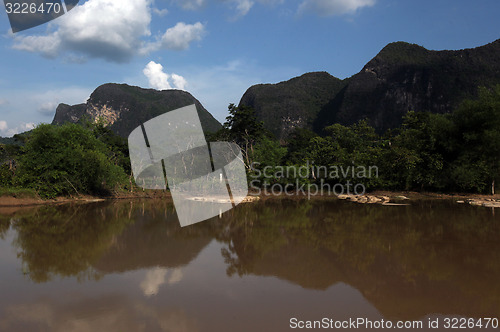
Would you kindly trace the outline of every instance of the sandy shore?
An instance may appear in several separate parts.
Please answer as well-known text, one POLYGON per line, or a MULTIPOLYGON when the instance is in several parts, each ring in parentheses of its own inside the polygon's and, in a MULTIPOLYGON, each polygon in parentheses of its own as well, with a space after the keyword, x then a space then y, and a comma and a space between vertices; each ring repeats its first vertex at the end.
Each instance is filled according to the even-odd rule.
POLYGON ((75 197, 61 197, 54 199, 48 199, 20 197, 4 196, 0 196, 0 214, 11 214, 22 209, 48 205, 56 205, 73 203, 80 204, 84 204, 110 200, 129 199, 152 199, 173 200, 169 192, 160 192, 156 191, 144 192, 140 191, 133 193, 119 193, 121 194, 107 197, 81 196, 75 197))
MULTIPOLYGON (((125 199, 162 199, 173 200, 169 191, 139 191, 132 193, 121 193, 113 196, 105 197, 80 196, 78 197, 61 197, 56 199, 44 200, 40 198, 22 198, 7 196, 0 197, 0 208, 15 207, 25 207, 52 204, 52 205, 78 202, 79 203, 89 203, 108 200, 125 199)), ((399 192, 385 191, 376 191, 364 195, 371 197, 388 197, 391 202, 396 201, 400 201, 408 199, 408 201, 429 199, 436 200, 452 200, 465 203, 472 202, 500 202, 500 194, 491 195, 453 193, 447 194, 424 192, 411 192, 403 191, 399 192)), ((283 194, 278 196, 261 194, 259 198, 263 200, 278 199, 292 199, 296 200, 309 199, 307 195, 287 195, 283 194)), ((339 199, 333 195, 311 195, 310 199, 319 200, 339 199)), ((256 199, 250 199, 246 201, 253 201, 256 199)), ((470 205, 481 205, 479 203, 470 205)))

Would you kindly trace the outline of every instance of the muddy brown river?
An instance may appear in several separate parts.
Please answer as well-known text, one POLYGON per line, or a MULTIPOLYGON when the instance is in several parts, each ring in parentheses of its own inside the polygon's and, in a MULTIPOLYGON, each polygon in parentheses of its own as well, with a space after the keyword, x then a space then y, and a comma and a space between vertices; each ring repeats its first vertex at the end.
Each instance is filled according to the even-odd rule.
POLYGON ((153 200, 133 200, 32 208, 17 210, 0 209, 0 331, 287 331, 310 327, 329 330, 354 330, 354 321, 358 330, 394 330, 447 331, 455 328, 468 331, 499 330, 500 308, 500 210, 460 205, 447 200, 412 201, 410 206, 363 205, 341 201, 300 201, 278 200, 245 204, 219 217, 181 229, 172 204, 153 200))

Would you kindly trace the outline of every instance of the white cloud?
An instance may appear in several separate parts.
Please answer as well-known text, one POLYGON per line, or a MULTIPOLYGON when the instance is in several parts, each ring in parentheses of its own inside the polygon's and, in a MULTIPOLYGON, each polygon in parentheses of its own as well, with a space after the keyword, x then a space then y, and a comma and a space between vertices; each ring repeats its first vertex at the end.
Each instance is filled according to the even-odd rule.
POLYGON ((3 137, 10 137, 16 134, 31 130, 35 127, 35 123, 20 123, 17 127, 11 128, 9 126, 7 122, 3 120, 1 121, 0 122, 0 136, 3 137))
MULTIPOLYGON (((356 12, 356 11, 361 8, 375 5, 376 0, 302 0, 298 8, 298 13, 307 12, 312 12, 322 16, 342 15, 356 12)), ((285 3, 285 0, 218 0, 234 11, 234 20, 247 15, 256 3, 269 6, 281 5, 285 3)), ((180 8, 187 10, 196 10, 201 8, 210 3, 215 3, 218 1, 212 0, 174 0, 180 8)))
POLYGON ((146 274, 145 279, 141 282, 140 286, 145 296, 157 295, 159 291, 160 286, 166 282, 166 277, 168 270, 164 268, 157 267, 148 271, 146 274))
POLYGON ((182 269, 178 268, 175 268, 170 275, 169 279, 168 280, 168 284, 171 285, 175 284, 183 280, 183 274, 182 269))
POLYGON ((185 90, 187 83, 186 79, 183 77, 174 73, 170 75, 164 72, 162 65, 151 60, 146 66, 143 71, 144 75, 148 78, 149 84, 152 88, 159 90, 165 90, 172 89, 172 85, 173 85, 175 89, 185 90), (171 79, 173 84, 171 85, 169 81, 171 79))
POLYGON ((179 283, 183 278, 183 274, 182 269, 178 268, 174 268, 170 274, 168 269, 159 267, 157 267, 147 271, 144 280, 140 283, 140 287, 144 295, 148 297, 158 294, 160 287, 166 283, 169 285, 173 285, 179 283), (167 281, 167 274, 170 275, 167 281))
POLYGON ((45 36, 14 36, 14 49, 40 53, 48 57, 55 57, 66 51, 83 53, 91 57, 97 57, 120 62, 130 59, 141 45, 141 37, 150 36, 151 9, 149 0, 123 0, 119 1, 107 0, 89 0, 58 19, 51 26, 57 25, 57 30, 45 36))
POLYGON ((182 90, 186 90, 187 82, 185 78, 181 76, 176 74, 172 74, 173 85, 178 89, 182 90))
POLYGON ((272 6, 280 4, 284 4, 285 0, 224 0, 227 4, 235 10, 236 14, 235 18, 233 19, 237 19, 248 14, 255 4, 257 2, 264 5, 272 6))
POLYGON ((58 332, 123 331, 170 331, 187 332, 200 331, 201 329, 195 317, 187 315, 185 309, 178 305, 160 302, 151 303, 137 299, 132 300, 126 296, 105 293, 92 299, 93 305, 89 305, 89 295, 73 296, 63 300, 55 294, 52 296, 48 295, 25 304, 11 304, 1 307, 5 313, 0 318, 0 325, 3 331, 15 331, 20 330, 19 326, 37 326, 38 330, 58 332), (106 314, 102 314, 104 307, 106 314))
POLYGON ((206 2, 204 1, 206 0, 176 0, 177 4, 182 8, 186 10, 195 10, 200 8, 204 6, 206 2))
POLYGON ((249 0, 233 0, 233 1, 235 4, 236 11, 238 16, 245 16, 250 10, 253 7, 254 3, 253 1, 249 0))
POLYGON ((149 40, 151 36, 150 27, 153 12, 159 15, 166 15, 166 10, 153 10, 151 0, 89 0, 53 22, 49 26, 47 35, 36 36, 10 35, 14 38, 13 49, 39 53, 46 57, 53 58, 65 53, 83 55, 89 57, 100 58, 116 62, 126 62, 136 55, 143 55, 161 48, 183 50, 188 48, 190 43, 195 40, 201 40, 204 30, 203 24, 198 23, 191 25, 182 22, 167 30, 162 37, 157 37, 157 43, 149 40))
POLYGON ((53 100, 51 101, 43 102, 38 109, 38 112, 44 115, 49 116, 54 116, 55 112, 56 109, 60 102, 53 100))
POLYGON ((18 132, 22 132, 30 130, 36 127, 34 123, 22 123, 14 130, 18 130, 18 132))
POLYGON ((51 119, 54 117, 57 107, 60 103, 73 104, 85 103, 93 89, 89 89, 77 87, 67 87, 67 88, 48 90, 40 92, 33 92, 29 97, 24 99, 24 103, 28 103, 37 106, 32 107, 40 114, 51 119))
POLYGON ((40 53, 46 57, 53 58, 57 56, 60 50, 61 46, 61 40, 56 32, 50 35, 46 36, 16 36, 14 39, 14 43, 13 47, 14 49, 36 53, 40 53))
POLYGON ((256 2, 266 5, 270 5, 283 4, 286 0, 217 0, 219 1, 211 0, 174 0, 175 3, 180 7, 185 10, 198 10, 204 7, 210 3, 213 4, 218 2, 222 2, 228 7, 235 11, 235 15, 232 19, 237 19, 245 15, 249 12, 256 2))
POLYGON ((95 86, 84 87, 74 86, 69 86, 57 88, 55 87, 49 90, 43 85, 38 87, 31 87, 28 96, 25 88, 15 89, 1 90, 0 99, 8 100, 8 107, 1 107, 0 121, 1 119, 10 125, 7 130, 0 131, 0 136, 8 136, 31 129, 32 123, 50 123, 54 117, 57 105, 62 102, 71 105, 85 103, 91 93, 95 88, 95 86), (27 129, 26 124, 29 125, 27 129))
POLYGON ((169 75, 163 72, 163 67, 161 64, 150 61, 146 66, 143 71, 144 74, 148 79, 150 86, 158 90, 163 90, 172 89, 168 81, 169 75))
POLYGON ((304 0, 299 7, 298 11, 299 13, 308 12, 312 12, 317 14, 321 16, 331 16, 336 15, 351 14, 364 7, 369 7, 375 4, 376 0, 304 0))
POLYGON ((162 49, 177 50, 179 51, 188 49, 191 42, 201 40, 205 32, 205 27, 202 23, 198 22, 194 24, 187 24, 183 22, 179 22, 174 27, 167 29, 165 33, 154 42, 145 43, 143 47, 138 51, 142 55, 146 55, 152 52, 162 49))
POLYGON ((205 28, 203 24, 199 22, 192 24, 186 24, 183 22, 178 22, 174 27, 167 29, 165 33, 161 38, 161 44, 163 47, 168 49, 183 50, 187 49, 192 41, 199 41, 203 36, 205 32, 205 28))
POLYGON ((167 9, 163 9, 153 8, 153 13, 161 17, 162 17, 168 14, 168 10, 167 9))

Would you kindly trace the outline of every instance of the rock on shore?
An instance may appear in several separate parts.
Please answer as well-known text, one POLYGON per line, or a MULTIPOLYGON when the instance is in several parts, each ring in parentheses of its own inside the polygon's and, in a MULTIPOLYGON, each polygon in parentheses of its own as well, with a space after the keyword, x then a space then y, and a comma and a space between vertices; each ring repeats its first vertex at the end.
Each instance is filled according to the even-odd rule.
POLYGON ((500 200, 496 200, 491 198, 488 198, 484 199, 469 199, 464 202, 468 203, 469 205, 486 207, 496 208, 500 208, 500 200))
POLYGON ((391 200, 390 197, 386 196, 364 195, 340 195, 339 194, 338 199, 364 204, 376 204, 389 205, 391 200))

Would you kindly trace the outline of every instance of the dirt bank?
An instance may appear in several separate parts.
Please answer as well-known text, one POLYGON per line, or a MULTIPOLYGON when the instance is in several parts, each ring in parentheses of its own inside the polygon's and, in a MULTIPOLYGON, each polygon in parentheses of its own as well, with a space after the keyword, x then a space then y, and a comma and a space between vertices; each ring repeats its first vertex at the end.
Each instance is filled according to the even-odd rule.
MULTIPOLYGON (((152 191, 122 192, 111 196, 103 197, 84 196, 72 197, 62 197, 55 199, 46 200, 39 198, 32 198, 5 196, 0 197, 0 207, 3 211, 6 208, 25 207, 52 204, 62 204, 74 202, 89 203, 106 200, 127 199, 155 199, 172 200, 171 192, 165 191, 152 191)), ((451 193, 447 194, 437 193, 397 191, 377 191, 366 194, 367 196, 384 197, 389 197, 391 201, 406 200, 410 201, 415 200, 435 199, 444 200, 453 200, 459 202, 483 202, 500 201, 500 194, 494 195, 467 194, 459 193, 451 193)), ((339 199, 334 195, 290 195, 282 194, 278 196, 272 195, 267 195, 263 193, 259 196, 261 200, 280 199, 291 199, 298 200, 307 199, 320 200, 339 199)))

